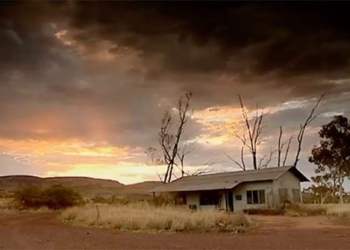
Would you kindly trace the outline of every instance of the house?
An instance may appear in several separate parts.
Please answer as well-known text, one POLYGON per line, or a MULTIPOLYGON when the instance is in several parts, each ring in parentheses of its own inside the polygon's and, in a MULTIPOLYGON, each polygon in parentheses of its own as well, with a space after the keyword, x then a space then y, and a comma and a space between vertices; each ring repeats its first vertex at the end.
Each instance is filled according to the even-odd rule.
POLYGON ((161 185, 150 191, 153 193, 173 193, 183 198, 185 204, 189 205, 190 207, 202 210, 207 209, 223 209, 229 211, 241 211, 246 209, 269 208, 276 208, 286 201, 297 203, 301 202, 301 190, 300 183, 309 181, 298 169, 292 166, 278 167, 255 170, 219 173, 185 177, 180 178, 170 183, 161 185))

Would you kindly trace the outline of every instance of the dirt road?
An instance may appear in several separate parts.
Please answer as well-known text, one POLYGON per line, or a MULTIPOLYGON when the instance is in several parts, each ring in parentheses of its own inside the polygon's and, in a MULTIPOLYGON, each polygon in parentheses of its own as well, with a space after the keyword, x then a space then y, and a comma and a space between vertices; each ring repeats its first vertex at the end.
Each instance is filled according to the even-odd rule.
POLYGON ((193 233, 159 234, 129 233, 93 228, 81 228, 65 225, 58 221, 55 214, 50 213, 44 214, 21 213, 17 214, 0 215, 0 249, 122 249, 350 249, 350 227, 335 226, 325 217, 292 218, 288 217, 256 217, 262 224, 261 229, 246 234, 236 235, 222 233, 218 234, 197 234, 193 233))

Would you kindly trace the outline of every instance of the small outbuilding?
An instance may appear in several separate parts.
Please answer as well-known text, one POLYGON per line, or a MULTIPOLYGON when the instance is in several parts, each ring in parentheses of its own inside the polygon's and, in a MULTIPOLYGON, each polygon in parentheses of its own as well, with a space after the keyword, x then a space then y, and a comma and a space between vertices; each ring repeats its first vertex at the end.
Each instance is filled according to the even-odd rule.
POLYGON ((290 166, 285 167, 278 167, 253 170, 220 173, 183 177, 176 180, 170 183, 163 184, 150 191, 153 193, 173 193, 183 198, 183 203, 193 208, 202 210, 207 209, 221 209, 229 211, 240 211, 248 209, 262 209, 277 208, 287 201, 294 203, 301 203, 301 182, 305 182, 310 181, 296 167, 290 166))

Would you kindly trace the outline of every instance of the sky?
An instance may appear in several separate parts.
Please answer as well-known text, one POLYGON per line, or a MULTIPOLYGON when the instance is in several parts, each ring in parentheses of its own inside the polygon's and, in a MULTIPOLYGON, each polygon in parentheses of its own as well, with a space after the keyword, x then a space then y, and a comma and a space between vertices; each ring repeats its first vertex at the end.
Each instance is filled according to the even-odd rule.
MULTIPOLYGON (((182 141, 194 151, 187 156, 185 163, 187 171, 192 172, 210 162, 210 171, 236 171, 238 167, 224 155, 239 159, 241 144, 235 135, 244 131, 237 95, 242 97, 251 118, 257 106, 265 111, 263 142, 258 149, 258 160, 277 147, 279 126, 283 126, 285 140, 292 135, 296 138, 300 124, 304 122, 317 100, 324 92, 325 96, 316 112, 318 116, 306 131, 298 168, 309 177, 313 175, 314 166, 308 162, 312 147, 319 142, 318 131, 337 114, 350 115, 350 36, 347 10, 341 3, 311 2, 306 3, 208 2, 121 2, 27 1, 22 2, 1 2, 0 7, 0 175, 25 174, 41 176, 86 176, 113 179, 125 184, 158 179, 156 172, 163 173, 165 167, 152 165, 145 152, 148 147, 157 148, 162 115, 168 109, 176 115, 176 104, 179 97, 190 91, 194 94, 191 103, 192 115, 186 125, 182 141)), ((287 164, 292 164, 295 156, 296 143, 293 139, 287 164)), ((252 167, 250 155, 246 150, 245 159, 248 167, 252 167)), ((269 166, 277 166, 275 156, 269 166)))

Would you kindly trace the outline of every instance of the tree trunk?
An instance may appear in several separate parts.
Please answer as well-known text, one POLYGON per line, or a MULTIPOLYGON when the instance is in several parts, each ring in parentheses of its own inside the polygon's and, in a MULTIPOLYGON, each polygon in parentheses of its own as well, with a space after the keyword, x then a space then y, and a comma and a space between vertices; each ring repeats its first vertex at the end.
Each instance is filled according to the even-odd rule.
POLYGON ((337 179, 333 178, 333 182, 332 195, 332 203, 334 204, 335 203, 336 191, 336 180, 337 179))
POLYGON ((320 199, 321 197, 320 202, 321 206, 324 202, 326 197, 327 197, 326 194, 323 198, 321 194, 320 199))
POLYGON ((252 153, 253 159, 253 164, 254 170, 257 170, 258 169, 257 166, 256 152, 254 152, 252 153))
POLYGON ((339 197, 339 203, 342 204, 344 203, 343 198, 342 184, 341 186, 340 184, 339 197))
POLYGON ((343 181, 341 177, 342 176, 337 177, 340 179, 338 179, 339 181, 339 203, 342 204, 344 203, 343 198, 343 181))

